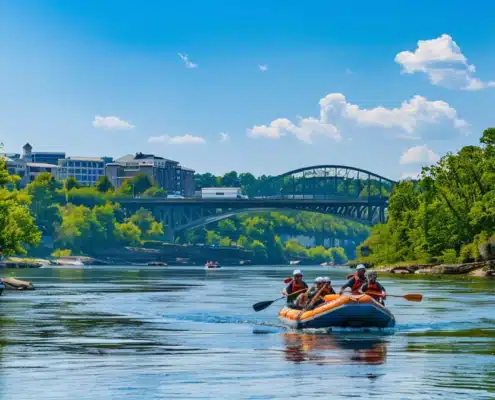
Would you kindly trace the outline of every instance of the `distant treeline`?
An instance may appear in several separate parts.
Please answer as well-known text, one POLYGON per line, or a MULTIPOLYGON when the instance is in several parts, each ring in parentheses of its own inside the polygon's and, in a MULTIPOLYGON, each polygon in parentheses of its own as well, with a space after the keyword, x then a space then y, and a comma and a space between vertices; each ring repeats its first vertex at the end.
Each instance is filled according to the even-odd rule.
POLYGON ((193 243, 202 243, 210 245, 230 246, 234 245, 253 250, 259 259, 264 259, 268 262, 284 262, 290 259, 302 259, 318 263, 328 261, 332 261, 338 264, 343 264, 350 258, 354 257, 355 246, 350 243, 341 247, 327 249, 321 245, 307 249, 295 240, 291 240, 283 244, 280 238, 281 235, 286 234, 295 236, 302 235, 310 236, 333 237, 357 243, 361 242, 369 235, 369 228, 361 224, 328 215, 306 212, 299 212, 293 211, 283 214, 279 212, 263 213, 252 216, 236 216, 211 224, 206 227, 187 232, 179 239, 180 242, 193 243))

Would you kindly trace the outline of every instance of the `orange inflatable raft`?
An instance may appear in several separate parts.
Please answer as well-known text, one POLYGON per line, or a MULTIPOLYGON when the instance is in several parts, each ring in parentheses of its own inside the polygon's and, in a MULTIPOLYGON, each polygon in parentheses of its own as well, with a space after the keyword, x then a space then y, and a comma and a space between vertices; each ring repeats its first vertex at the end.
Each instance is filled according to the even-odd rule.
POLYGON ((279 320, 290 328, 300 329, 309 328, 350 327, 360 328, 361 327, 376 327, 380 328, 391 327, 395 326, 395 319, 392 313, 385 307, 368 295, 362 294, 360 295, 328 295, 324 297, 325 303, 311 310, 302 310, 296 309, 286 306, 281 309, 278 314, 279 320))

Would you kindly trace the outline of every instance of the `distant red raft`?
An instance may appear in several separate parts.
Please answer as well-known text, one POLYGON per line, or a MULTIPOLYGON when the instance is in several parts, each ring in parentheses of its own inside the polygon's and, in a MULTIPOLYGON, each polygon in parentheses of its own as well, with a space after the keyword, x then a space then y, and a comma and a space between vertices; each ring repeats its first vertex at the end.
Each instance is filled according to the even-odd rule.
POLYGON ((372 327, 383 328, 395 326, 395 319, 392 313, 385 307, 366 294, 360 295, 328 295, 324 297, 325 303, 312 310, 305 311, 284 307, 279 311, 278 316, 279 320, 287 326, 294 329, 317 328, 344 327, 362 328, 363 327, 372 327))

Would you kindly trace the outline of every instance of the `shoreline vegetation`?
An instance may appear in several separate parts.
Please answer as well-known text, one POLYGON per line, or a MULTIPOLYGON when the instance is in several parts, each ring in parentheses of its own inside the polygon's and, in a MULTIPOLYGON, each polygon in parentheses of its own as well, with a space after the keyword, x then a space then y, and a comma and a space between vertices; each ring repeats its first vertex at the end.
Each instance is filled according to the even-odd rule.
POLYGON ((489 128, 484 131, 480 141, 480 146, 466 146, 454 154, 449 153, 440 159, 435 165, 424 167, 418 180, 402 181, 394 187, 389 202, 386 223, 373 226, 369 237, 358 247, 355 262, 375 267, 380 270, 396 273, 466 274, 474 271, 481 276, 493 276, 493 263, 495 259, 495 128, 489 128))

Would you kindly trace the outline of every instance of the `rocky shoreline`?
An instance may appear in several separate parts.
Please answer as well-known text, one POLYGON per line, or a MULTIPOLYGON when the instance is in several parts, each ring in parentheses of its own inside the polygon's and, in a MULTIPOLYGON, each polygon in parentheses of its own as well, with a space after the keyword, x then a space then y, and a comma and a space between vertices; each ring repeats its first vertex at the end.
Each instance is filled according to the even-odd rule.
POLYGON ((382 272, 396 274, 417 274, 440 275, 467 275, 481 277, 495 277, 495 260, 489 260, 487 261, 483 261, 470 263, 452 264, 417 264, 394 266, 384 266, 376 267, 376 269, 382 272))

